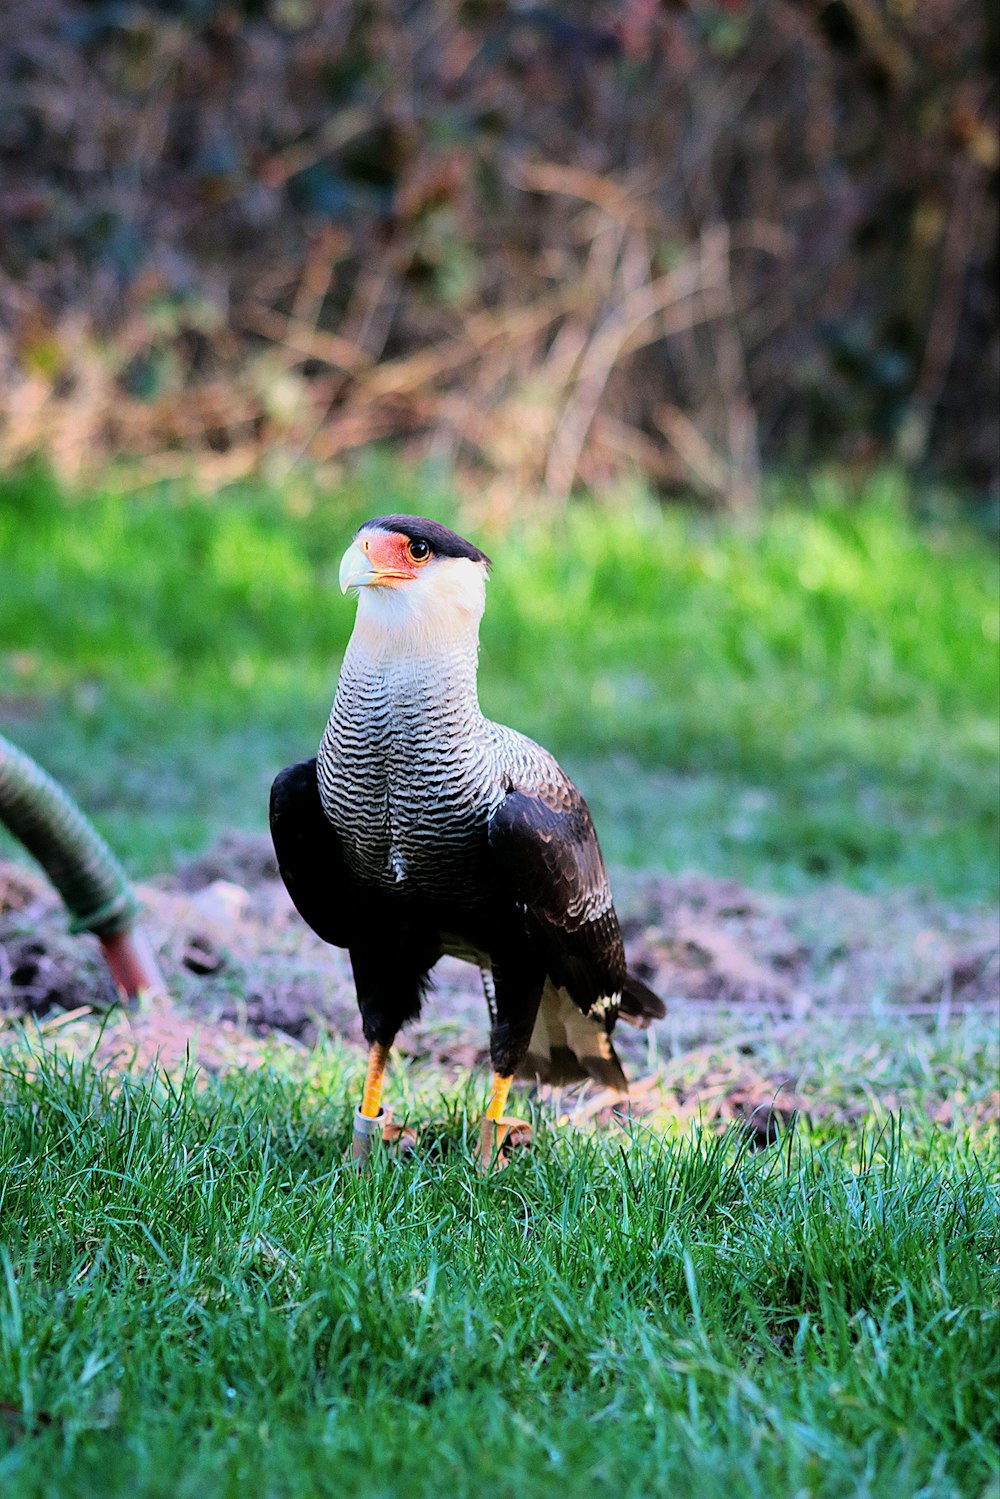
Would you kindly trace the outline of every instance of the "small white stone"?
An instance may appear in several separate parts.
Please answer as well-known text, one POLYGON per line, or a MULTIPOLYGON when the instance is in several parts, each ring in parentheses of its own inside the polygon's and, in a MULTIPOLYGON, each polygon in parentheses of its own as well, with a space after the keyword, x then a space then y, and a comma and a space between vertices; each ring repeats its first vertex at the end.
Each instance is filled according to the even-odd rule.
POLYGON ((221 879, 214 881, 195 896, 193 903, 201 915, 210 921, 231 923, 240 920, 246 915, 249 904, 249 893, 242 887, 232 882, 221 879))

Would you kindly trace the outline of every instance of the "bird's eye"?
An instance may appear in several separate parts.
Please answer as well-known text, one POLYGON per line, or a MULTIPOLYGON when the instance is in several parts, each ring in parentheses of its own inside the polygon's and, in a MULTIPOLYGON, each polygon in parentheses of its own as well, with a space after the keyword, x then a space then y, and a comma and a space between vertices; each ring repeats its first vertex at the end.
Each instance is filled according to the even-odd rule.
POLYGON ((408 551, 410 559, 414 562, 419 563, 427 561, 431 554, 431 548, 424 540, 411 540, 408 544, 408 551))

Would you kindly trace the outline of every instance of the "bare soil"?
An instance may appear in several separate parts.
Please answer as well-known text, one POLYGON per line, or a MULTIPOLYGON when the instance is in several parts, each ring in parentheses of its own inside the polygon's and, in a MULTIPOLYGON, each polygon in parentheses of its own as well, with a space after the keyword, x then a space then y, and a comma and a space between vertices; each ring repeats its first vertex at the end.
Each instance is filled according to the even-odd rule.
MULTIPOLYGON (((630 963, 667 1002, 668 1016, 647 1035, 620 1025, 615 1038, 634 1082, 631 1108, 639 1118, 667 1106, 672 1115, 751 1119, 761 1141, 795 1112, 851 1114, 853 1105, 801 1089, 794 1068, 775 1067, 775 1055, 797 1056, 793 1039, 818 1028, 847 1038, 877 1010, 890 1021, 940 1029, 971 1011, 992 1015, 1000 1002, 1000 948, 995 914, 986 909, 952 909, 910 890, 874 898, 836 886, 795 898, 768 895, 707 877, 625 872, 615 882, 630 963)), ((360 1027, 347 955, 320 942, 297 917, 280 882, 268 839, 232 834, 175 873, 141 885, 144 929, 157 953, 168 993, 131 1012, 115 1006, 116 995, 94 938, 70 936, 59 900, 40 876, 19 864, 0 862, 0 1030, 37 1024, 121 1067, 176 1069, 191 1055, 208 1071, 259 1065, 273 1047, 307 1048, 326 1032, 361 1046, 360 1027)), ((420 1020, 400 1037, 397 1049, 454 1077, 486 1062, 487 1014, 476 969, 446 958, 435 971, 435 988, 420 1020)), ((574 1119, 602 1119, 615 1100, 592 1089, 571 1100, 574 1119)), ((978 1115, 997 1106, 993 1093, 976 1101, 978 1115)), ((947 1121, 951 1094, 944 1088, 938 1113, 947 1121)))

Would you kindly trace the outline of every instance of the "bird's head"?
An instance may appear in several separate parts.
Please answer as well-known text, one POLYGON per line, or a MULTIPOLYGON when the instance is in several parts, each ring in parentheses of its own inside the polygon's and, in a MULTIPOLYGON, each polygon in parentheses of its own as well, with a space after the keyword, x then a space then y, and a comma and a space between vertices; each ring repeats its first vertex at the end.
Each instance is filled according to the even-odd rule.
POLYGON ((449 634, 477 627, 485 606, 485 585, 491 561, 479 548, 438 522, 416 516, 396 514, 374 518, 362 524, 341 561, 339 579, 342 592, 358 591, 358 624, 383 632, 432 635, 449 634))

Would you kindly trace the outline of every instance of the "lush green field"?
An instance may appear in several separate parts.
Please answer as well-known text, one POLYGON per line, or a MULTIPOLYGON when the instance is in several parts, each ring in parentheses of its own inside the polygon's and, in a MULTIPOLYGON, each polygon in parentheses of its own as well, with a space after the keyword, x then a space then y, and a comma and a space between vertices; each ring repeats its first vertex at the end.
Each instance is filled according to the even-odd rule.
POLYGON ((0 1118, 0 1487, 7 1498, 304 1499, 304 1495, 415 1496, 506 1494, 721 1495, 985 1499, 996 1489, 997 1167, 987 1148, 914 1119, 865 1134, 798 1132, 758 1154, 736 1136, 573 1135, 542 1128, 533 1152, 490 1180, 475 1175, 454 1096, 443 1105, 445 1151, 402 1164, 384 1155, 365 1181, 342 1164, 350 1124, 341 1054, 317 1053, 303 1079, 273 1071, 169 1088, 104 1076, 15 1050, 9 1053, 0 1118))
MULTIPOLYGON (((894 1013, 875 983, 844 1018, 818 1012, 798 1027, 740 1014, 716 1040, 826 1106, 762 1152, 737 1133, 684 1132, 669 1118, 587 1134, 540 1124, 532 1151, 489 1180, 475 1174, 463 1128, 483 1104, 476 1087, 443 1093, 428 1067, 394 1062, 389 1092, 418 1119, 438 1118, 442 1147, 404 1163, 384 1153, 367 1181, 344 1167, 359 1060, 334 1042, 308 1053, 276 1049, 268 1070, 165 1081, 53 1058, 51 1040, 9 1025, 0 1059, 0 1488, 5 1499, 277 1499, 602 1494, 720 1499, 991 1499, 997 1491, 998 1151, 987 1108, 997 1069, 996 1025, 980 1004, 894 1013)), ((182 488, 72 497, 36 473, 0 480, 0 724, 70 785, 140 873, 161 870, 229 824, 261 829, 273 770, 316 747, 354 611, 335 586, 339 558, 358 520, 393 508, 429 512, 472 530, 496 559, 482 641, 485 709, 546 740, 582 780, 611 858, 794 888, 839 879, 878 889, 914 882, 964 901, 996 895, 998 565, 987 540, 956 525, 916 524, 895 481, 777 493, 761 519, 738 526, 636 501, 500 526, 460 516, 443 486, 373 465, 329 495, 301 483, 200 497, 182 488)))
MULTIPOLYGON (((997 564, 989 541, 956 525, 913 524, 900 482, 884 476, 858 494, 831 480, 777 491, 763 519, 737 527, 634 500, 501 527, 465 520, 496 559, 483 635, 482 698, 487 711, 545 740, 582 780, 611 858, 632 864, 695 867, 779 888, 831 877, 869 886, 915 881, 960 898, 991 897, 997 890, 997 564)), ((206 499, 178 487, 71 497, 35 472, 0 481, 0 725, 68 782, 140 872, 163 868, 224 825, 263 826, 267 787, 276 767, 315 750, 354 613, 335 585, 339 559, 357 521, 371 514, 403 508, 455 519, 454 501, 440 482, 372 463, 329 495, 301 482, 278 489, 240 487, 206 499)))

